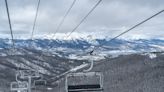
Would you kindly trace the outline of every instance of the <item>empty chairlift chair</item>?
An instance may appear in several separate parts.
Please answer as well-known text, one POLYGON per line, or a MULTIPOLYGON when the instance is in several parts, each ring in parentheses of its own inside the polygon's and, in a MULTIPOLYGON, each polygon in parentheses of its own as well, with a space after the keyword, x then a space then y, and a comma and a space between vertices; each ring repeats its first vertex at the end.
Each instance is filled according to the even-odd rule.
POLYGON ((41 79, 42 80, 35 80, 34 83, 33 87, 36 92, 38 91, 36 90, 42 90, 42 92, 48 92, 46 91, 47 89, 46 90, 47 82, 46 81, 41 79))
POLYGON ((87 91, 94 92, 102 92, 103 90, 103 77, 101 73, 97 72, 89 72, 87 73, 72 73, 67 75, 66 78, 66 92, 89 92, 87 91))
POLYGON ((28 83, 26 82, 13 82, 10 84, 10 88, 12 92, 27 92, 28 90, 28 83))
POLYGON ((34 86, 46 86, 47 83, 46 80, 35 80, 34 82, 34 86))
POLYGON ((28 81, 29 77, 31 77, 31 79, 36 80, 42 79, 41 78, 41 74, 40 76, 39 72, 32 70, 19 70, 21 71, 17 72, 16 76, 16 80, 23 81, 28 81))

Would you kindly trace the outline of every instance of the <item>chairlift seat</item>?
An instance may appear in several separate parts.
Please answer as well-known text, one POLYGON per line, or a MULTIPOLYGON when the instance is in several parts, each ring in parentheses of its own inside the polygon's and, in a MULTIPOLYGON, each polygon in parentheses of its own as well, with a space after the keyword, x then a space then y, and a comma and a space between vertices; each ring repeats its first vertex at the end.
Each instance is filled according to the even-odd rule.
POLYGON ((89 72, 87 73, 72 73, 67 75, 66 78, 66 91, 69 92, 89 92, 87 91, 96 92, 94 91, 102 92, 103 90, 103 81, 102 74, 98 72, 89 72))
POLYGON ((68 85, 68 89, 83 89, 96 88, 101 88, 99 84, 94 84, 92 85, 68 85))
POLYGON ((68 85, 68 92, 77 92, 81 91, 79 92, 86 91, 102 91, 104 89, 100 87, 102 86, 98 84, 94 84, 92 85, 68 85))

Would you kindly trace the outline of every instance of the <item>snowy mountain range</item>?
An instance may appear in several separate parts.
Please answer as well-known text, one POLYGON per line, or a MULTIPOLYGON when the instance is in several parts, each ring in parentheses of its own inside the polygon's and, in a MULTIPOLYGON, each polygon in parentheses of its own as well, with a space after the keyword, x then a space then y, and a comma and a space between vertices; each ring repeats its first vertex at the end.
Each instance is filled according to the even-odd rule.
MULTIPOLYGON (((105 49, 112 50, 131 50, 139 51, 146 50, 146 51, 151 50, 159 50, 159 51, 164 49, 164 40, 156 39, 147 40, 143 39, 135 40, 126 40, 118 39, 110 41, 110 38, 109 40, 105 39, 101 39, 89 40, 84 39, 66 40, 61 40, 55 39, 57 40, 41 39, 36 39, 32 41, 27 39, 28 40, 18 39, 14 41, 17 48, 28 48, 32 47, 36 49, 52 49, 65 48, 79 50, 85 50, 90 48, 94 46, 98 46, 105 49)), ((0 39, 0 47, 1 49, 6 48, 10 48, 11 46, 11 41, 8 39, 0 39)))
MULTIPOLYGON (((159 52, 164 51, 164 40, 158 39, 152 39, 148 40, 144 39, 134 40, 129 40, 117 39, 110 41, 110 39, 97 39, 93 40, 83 39, 65 40, 61 40, 57 39, 56 40, 44 39, 36 39, 32 41, 27 39, 28 40, 20 39, 16 39, 15 42, 16 48, 28 48, 45 51, 46 52, 50 52, 59 56, 64 57, 68 57, 72 59, 76 59, 74 58, 80 55, 81 56, 89 56, 84 54, 90 51, 95 47, 100 47, 96 49, 94 53, 101 56, 103 55, 107 55, 112 54, 112 55, 117 54, 123 54, 141 52, 159 52)), ((11 41, 8 39, 0 39, 0 48, 2 49, 7 48, 11 48, 11 41)))

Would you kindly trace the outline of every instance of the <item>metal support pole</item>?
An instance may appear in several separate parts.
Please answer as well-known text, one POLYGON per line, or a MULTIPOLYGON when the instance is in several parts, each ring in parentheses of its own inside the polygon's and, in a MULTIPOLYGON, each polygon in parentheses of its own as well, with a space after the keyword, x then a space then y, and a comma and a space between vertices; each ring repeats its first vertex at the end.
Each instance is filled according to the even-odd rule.
POLYGON ((31 92, 31 76, 28 76, 28 81, 29 83, 28 88, 28 92, 31 92))
POLYGON ((68 75, 66 75, 65 84, 65 88, 66 92, 68 92, 68 79, 67 81, 68 75))
POLYGON ((93 60, 90 60, 90 67, 86 70, 84 70, 84 72, 88 72, 92 70, 93 66, 93 60))
POLYGON ((86 70, 84 70, 84 72, 88 72, 92 70, 94 64, 93 57, 91 54, 90 57, 92 59, 88 60, 90 61, 90 67, 86 70))

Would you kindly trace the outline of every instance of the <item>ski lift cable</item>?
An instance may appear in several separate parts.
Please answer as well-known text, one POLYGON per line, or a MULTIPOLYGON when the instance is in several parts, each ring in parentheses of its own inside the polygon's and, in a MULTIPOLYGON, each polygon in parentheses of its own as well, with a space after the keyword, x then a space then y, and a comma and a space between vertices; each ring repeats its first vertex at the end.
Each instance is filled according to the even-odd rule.
POLYGON ((12 45, 14 49, 15 46, 14 39, 12 27, 10 16, 8 5, 8 1, 6 0, 5 1, 5 2, 7 13, 9 25, 11 37, 12 39, 12 45))
MULTIPOLYGON (((13 53, 15 53, 16 49, 15 47, 15 43, 13 33, 11 21, 9 9, 8 2, 9 1, 5 0, 5 2, 7 13, 9 24, 10 32, 12 40, 13 53)), ((16 66, 15 68, 17 68, 17 70, 22 69, 16 66)))
MULTIPOLYGON (((36 25, 38 14, 41 0, 38 0, 37 3, 36 11, 33 24, 31 35, 31 46, 33 46, 33 41, 34 33, 36 25)), ((37 72, 39 71, 38 69, 37 72)), ((35 70, 34 68, 33 70, 35 70)))
MULTIPOLYGON (((74 0, 68 10, 63 17, 61 21, 56 30, 54 34, 51 38, 53 39, 54 38, 56 33, 57 33, 64 22, 66 18, 75 4, 76 2, 76 0, 74 0)), ((50 42, 47 44, 50 45, 52 43, 50 42)))
POLYGON ((40 0, 38 0, 38 3, 36 8, 36 12, 34 20, 33 25, 31 36, 31 40, 33 40, 33 37, 35 29, 37 19, 38 15, 39 8, 40 4, 40 0))
MULTIPOLYGON (((9 11, 8 4, 7 0, 5 0, 5 2, 7 13, 9 24, 11 34, 13 46, 13 50, 15 51, 15 45, 13 33, 11 22, 10 15, 9 11)), ((18 70, 25 69, 23 70, 27 70, 27 68, 21 68, 16 66, 16 67, 7 66, 18 70)), ((40 0, 39 1, 40 4, 40 0)), ((33 68, 32 70, 34 70, 33 68)), ((37 10, 38 12, 38 9, 37 10)), ((36 14, 36 16, 37 16, 37 15, 36 14)), ((36 19, 35 20, 36 22, 36 19)), ((39 4, 38 4, 38 5, 39 5, 39 4)))
MULTIPOLYGON (((157 13, 143 21, 139 23, 127 30, 120 34, 116 36, 109 41, 111 41, 121 36, 135 28, 146 22, 156 16, 162 13, 163 11, 164 13, 164 10, 161 10, 161 11, 157 13)), ((100 47, 100 46, 96 48, 94 48, 90 53, 89 51, 90 55, 92 55, 94 51, 100 47)), ((67 72, 66 73, 61 75, 61 76, 65 75, 69 73, 69 71, 67 72)), ((150 52, 153 53, 164 53, 162 52, 150 52)), ((53 81, 51 79, 53 79, 57 77, 52 77, 50 80, 53 81)), ((146 53, 148 52, 143 52, 146 53)), ((105 44, 104 42, 103 44, 105 44)), ((106 36, 106 38, 107 38, 107 37, 106 36)))
MULTIPOLYGON (((164 12, 164 10, 162 10, 158 12, 150 17, 146 19, 141 22, 140 22, 137 24, 128 29, 116 36, 109 40, 109 42, 114 40, 125 34, 139 26, 143 24, 151 19, 164 12)), ((93 49, 93 50, 89 52, 91 54, 97 49, 103 45, 107 43, 102 43, 101 45, 97 46, 94 48, 93 49)), ((107 38, 107 37, 106 36, 106 38, 107 38)))
MULTIPOLYGON (((52 35, 52 39, 55 35, 57 31, 58 32, 60 28, 64 22, 67 16, 71 10, 74 5, 76 1, 77 0, 74 0, 71 5, 70 7, 64 16, 60 24, 59 25, 58 29, 57 30, 53 36, 52 35)), ((102 0, 99 0, 99 1, 90 11, 83 19, 80 24, 73 30, 75 31, 78 27, 79 25, 80 27, 80 25, 90 14, 90 12, 91 14, 93 10, 99 5, 102 0)), ((50 44, 51 43, 47 44, 50 45, 50 44)), ((41 56, 42 56, 42 55, 41 54, 41 56)))
MULTIPOLYGON (((96 4, 88 13, 81 21, 74 29, 73 31, 72 29, 72 31, 67 37, 67 38, 75 31, 76 31, 76 30, 82 23, 93 11, 100 3, 102 0, 99 0, 96 4)), ((65 76, 65 74, 69 73, 69 71, 65 73, 64 73, 65 76)), ((93 66, 91 62, 91 67, 93 67, 93 66)), ((63 74, 61 75, 58 76, 62 76, 63 74)), ((89 71, 91 69, 90 67, 89 71)))
MULTIPOLYGON (((59 30, 59 29, 64 22, 67 16, 71 10, 74 5, 76 1, 77 0, 74 0, 71 5, 70 7, 64 16, 61 22, 57 28, 56 32, 60 31, 59 30)), ((41 54, 37 60, 40 60, 38 59, 44 55, 42 52, 41 54)), ((51 42, 49 42, 47 46, 49 46, 51 42)), ((49 50, 51 48, 46 49, 49 50)), ((54 34, 53 36, 55 36, 54 34)), ((55 34, 56 34, 56 33, 55 32, 55 34)), ((52 38, 53 38, 53 37, 52 36, 52 38)), ((31 40, 32 40, 32 39, 31 38, 31 40)))
MULTIPOLYGON (((76 2, 76 0, 74 0, 68 10, 64 16, 62 20, 57 28, 57 29, 52 37, 52 40, 55 35, 57 33, 64 22, 66 18, 75 4, 76 2)), ((49 46, 51 42, 49 42, 47 46, 49 46)), ((42 54, 39 56, 42 57, 44 55, 42 54)), ((50 49, 49 47, 48 51, 50 49)))
POLYGON ((83 20, 87 20, 86 19, 95 9, 101 2, 103 0, 99 0, 95 5, 87 14, 79 23, 67 36, 65 37, 68 38, 75 30, 76 32, 76 29, 85 21, 83 20))
POLYGON ((76 1, 77 0, 74 0, 71 5, 67 12, 66 13, 63 17, 58 26, 57 27, 57 28, 53 36, 51 37, 54 38, 57 32, 58 32, 65 21, 66 18, 73 7, 76 1))

